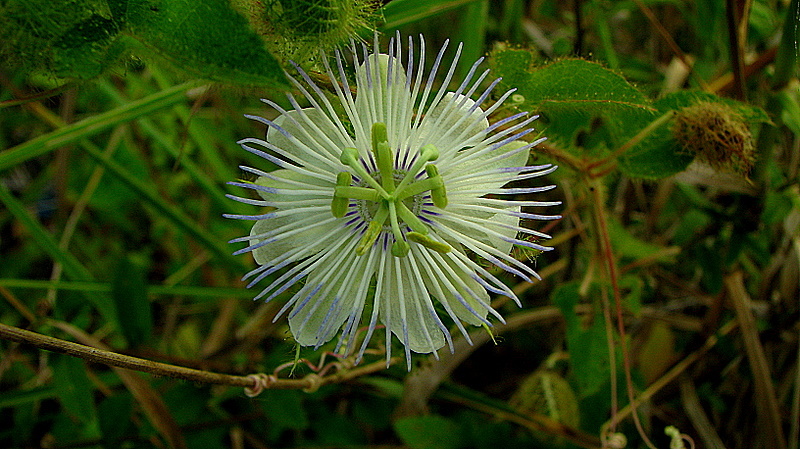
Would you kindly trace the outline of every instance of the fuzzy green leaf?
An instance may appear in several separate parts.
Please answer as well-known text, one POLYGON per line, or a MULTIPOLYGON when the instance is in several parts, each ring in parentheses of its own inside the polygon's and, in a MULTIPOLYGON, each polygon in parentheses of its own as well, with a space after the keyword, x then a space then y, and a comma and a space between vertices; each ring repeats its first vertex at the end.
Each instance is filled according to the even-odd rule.
POLYGON ((263 41, 249 26, 245 18, 232 8, 230 2, 223 0, 208 0, 200 2, 189 0, 160 1, 150 0, 130 0, 127 18, 129 28, 134 38, 140 41, 147 48, 200 78, 243 85, 255 85, 282 88, 286 86, 283 70, 278 62, 266 49, 263 41))
POLYGON ((0 54, 28 70, 43 70, 58 77, 84 79, 93 78, 108 70, 124 53, 124 48, 116 41, 122 25, 104 0, 73 0, 62 2, 54 2, 46 0, 10 0, 0 3, 0 54))
POLYGON ((582 147, 598 150, 604 147, 619 145, 632 135, 626 125, 631 122, 655 118, 655 111, 645 96, 619 75, 596 63, 575 59, 565 59, 531 70, 519 50, 500 49, 493 53, 494 74, 503 77, 504 87, 517 89, 516 93, 524 97, 518 108, 542 115, 539 124, 545 126, 544 133, 548 138, 567 149, 582 147), (589 142, 578 141, 579 133, 591 131, 594 139, 589 142), (602 133, 597 132, 598 126, 606 126, 602 133))

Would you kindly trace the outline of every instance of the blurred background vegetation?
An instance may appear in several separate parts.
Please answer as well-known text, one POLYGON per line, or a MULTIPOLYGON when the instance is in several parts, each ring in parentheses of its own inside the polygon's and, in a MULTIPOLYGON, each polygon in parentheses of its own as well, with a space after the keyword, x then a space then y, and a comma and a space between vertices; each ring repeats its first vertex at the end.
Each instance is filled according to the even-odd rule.
MULTIPOLYGON (((273 373, 300 380, 315 372, 332 377, 319 389, 270 389, 251 399, 240 387, 200 384, 122 370, 0 339, 0 447, 216 448, 377 447, 443 448, 630 447, 798 448, 800 401, 800 302, 800 88, 798 77, 798 0, 396 0, 392 1, 276 0, 0 0, 0 323, 153 361, 229 374, 273 373), (239 279, 254 263, 247 256, 233 257, 227 240, 249 233, 248 223, 221 218, 222 213, 252 213, 252 209, 224 198, 240 164, 270 169, 234 144, 239 138, 262 134, 242 114, 275 115, 258 98, 283 102, 292 59, 324 82, 317 53, 359 38, 371 39, 373 29, 385 34, 424 35, 434 52, 447 39, 464 44, 462 75, 479 56, 516 93, 494 119, 525 109, 542 115, 536 126, 550 139, 532 152, 532 161, 561 165, 548 180, 559 185, 546 199, 564 201, 559 222, 530 224, 554 236, 555 251, 546 254, 514 253, 540 270, 543 280, 533 285, 508 277, 524 308, 496 300, 509 324, 497 326, 496 343, 478 329, 472 347, 458 340, 455 355, 443 350, 441 361, 417 355, 410 374, 403 363, 363 375, 343 361, 306 349, 290 375, 295 349, 284 320, 271 322, 281 303, 255 304, 239 279), (629 398, 639 398, 632 415, 629 398)), ((381 360, 382 341, 375 341, 364 365, 381 360)))

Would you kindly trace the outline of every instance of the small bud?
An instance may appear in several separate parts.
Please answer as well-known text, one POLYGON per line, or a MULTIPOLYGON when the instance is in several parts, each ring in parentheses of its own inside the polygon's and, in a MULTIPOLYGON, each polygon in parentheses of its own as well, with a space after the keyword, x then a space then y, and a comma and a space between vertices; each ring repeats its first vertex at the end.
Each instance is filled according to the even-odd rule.
POLYGON ((686 150, 697 155, 698 159, 718 169, 728 169, 745 175, 753 166, 755 161, 755 150, 752 135, 743 117, 732 107, 722 103, 714 102, 700 102, 694 105, 681 109, 676 115, 672 131, 675 138, 686 150))

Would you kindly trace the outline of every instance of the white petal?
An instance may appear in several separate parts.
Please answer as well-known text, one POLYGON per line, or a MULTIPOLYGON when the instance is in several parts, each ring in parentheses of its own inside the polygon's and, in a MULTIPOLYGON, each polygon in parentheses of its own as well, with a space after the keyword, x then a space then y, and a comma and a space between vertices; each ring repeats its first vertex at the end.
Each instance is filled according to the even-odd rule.
MULTIPOLYGON (((489 226, 494 231, 509 239, 515 238, 518 232, 516 229, 519 225, 519 218, 509 214, 462 209, 456 212, 452 211, 442 212, 439 218, 438 223, 462 234, 469 235, 478 240, 494 247, 504 254, 509 254, 513 244, 496 235, 485 231, 489 226), (474 223, 469 219, 474 217, 490 221, 490 223, 474 223)), ((507 210, 519 213, 521 207, 510 205, 507 210)))
POLYGON ((500 188, 513 179, 515 173, 503 172, 504 169, 526 166, 529 156, 529 150, 519 150, 529 143, 522 141, 513 141, 489 153, 481 155, 467 162, 459 163, 457 159, 444 171, 440 166, 440 172, 447 186, 448 178, 460 177, 467 173, 478 173, 497 169, 496 176, 482 176, 479 181, 467 183, 461 183, 456 187, 452 187, 452 182, 448 190, 448 194, 455 193, 459 190, 490 190, 500 188))
MULTIPOLYGON (((323 197, 332 198, 335 185, 329 182, 302 174, 289 169, 279 169, 268 173, 267 176, 260 176, 254 183, 264 187, 289 191, 319 191, 319 193, 311 193, 299 195, 292 195, 291 199, 298 200, 319 199, 324 202, 323 197)), ((260 196, 267 201, 279 201, 287 199, 279 194, 263 191, 259 191, 260 196)), ((330 198, 326 201, 330 204, 330 198)))
MULTIPOLYGON (((294 213, 272 217, 256 221, 251 231, 250 236, 257 236, 283 227, 290 228, 282 233, 271 237, 279 239, 253 250, 253 256, 257 263, 263 264, 294 248, 306 246, 310 248, 317 246, 319 235, 323 235, 333 228, 341 225, 341 221, 334 221, 322 220, 333 216, 320 211, 320 206, 330 205, 333 186, 320 186, 326 182, 311 178, 287 169, 281 169, 268 173, 273 178, 261 177, 255 183, 264 187, 296 191, 302 188, 304 183, 310 190, 316 188, 321 193, 284 196, 279 193, 258 191, 265 201, 282 201, 280 211, 293 211, 294 213), (309 221, 317 223, 300 232, 295 233, 285 238, 279 238, 283 234, 290 232, 293 224, 307 226, 309 221), (292 207, 292 203, 288 199, 298 202, 303 202, 304 206, 292 207), (317 187, 329 187, 330 191, 323 190, 317 187)), ((250 245, 254 245, 260 242, 259 238, 250 239, 250 245)))
POLYGON ((385 294, 386 302, 390 311, 382 310, 381 320, 401 342, 405 345, 408 350, 420 353, 432 353, 445 345, 445 338, 425 303, 423 296, 428 294, 425 287, 414 274, 410 268, 410 262, 405 258, 397 258, 388 254, 385 284, 388 288, 385 294))
POLYGON ((449 153, 458 151, 465 147, 474 146, 486 137, 486 129, 490 126, 487 118, 483 116, 483 110, 475 105, 475 101, 460 94, 456 95, 452 92, 447 92, 439 103, 425 118, 420 125, 419 134, 419 142, 431 143, 437 147, 444 157, 449 153))
MULTIPOLYGON (((423 274, 423 280, 438 301, 450 312, 462 321, 472 325, 482 325, 486 320, 488 309, 482 304, 489 304, 489 296, 484 287, 482 286, 453 262, 449 256, 430 253, 427 259, 429 270, 423 274), (476 299, 476 295, 480 300, 476 299)), ((453 251, 463 251, 460 243, 453 251)))
MULTIPOLYGON (((374 54, 369 56, 368 61, 361 63, 357 69, 356 75, 358 92, 355 101, 358 117, 350 117, 358 121, 365 131, 365 135, 369 136, 372 125, 377 122, 386 123, 390 145, 396 148, 405 137, 409 126, 411 102, 411 94, 406 84, 407 79, 405 71, 398 59, 385 54, 374 54)), ((368 146, 359 150, 368 150, 368 146)))
POLYGON ((361 276, 373 277, 371 267, 365 267, 367 258, 363 256, 356 256, 352 244, 344 247, 341 254, 336 255, 325 262, 325 266, 317 269, 309 275, 304 289, 310 293, 317 290, 315 295, 305 304, 300 301, 289 318, 290 329, 298 343, 303 346, 319 346, 329 341, 336 335, 352 312, 362 310, 366 291, 359 292, 361 276))
POLYGON ((337 127, 323 111, 315 108, 303 108, 305 109, 287 111, 274 120, 274 124, 280 127, 294 139, 288 137, 277 128, 270 126, 267 131, 266 141, 290 153, 298 154, 307 153, 311 151, 331 159, 336 160, 342 149, 352 145, 349 140, 343 135, 344 131, 337 127))

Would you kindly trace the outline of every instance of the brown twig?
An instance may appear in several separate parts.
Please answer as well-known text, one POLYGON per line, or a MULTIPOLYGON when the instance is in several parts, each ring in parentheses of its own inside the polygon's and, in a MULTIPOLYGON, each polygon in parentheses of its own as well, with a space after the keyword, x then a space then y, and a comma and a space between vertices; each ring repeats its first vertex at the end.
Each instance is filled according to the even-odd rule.
POLYGON ((769 367, 766 358, 763 347, 759 339, 757 327, 750 306, 751 301, 745 287, 742 272, 738 271, 725 278, 726 291, 733 304, 741 331, 747 356, 753 376, 755 391, 756 412, 764 440, 772 442, 768 446, 777 449, 785 449, 787 445, 782 426, 781 413, 769 367))
POLYGON ((27 344, 39 348, 80 358, 91 362, 169 377, 209 384, 217 384, 247 387, 254 387, 254 380, 249 377, 216 373, 171 365, 121 354, 48 336, 38 333, 0 323, 0 338, 27 344))
MULTIPOLYGON (((382 361, 356 368, 344 370, 322 377, 312 373, 300 379, 286 379, 261 373, 244 376, 226 374, 200 370, 162 363, 130 356, 52 337, 0 323, 0 338, 31 345, 35 347, 76 357, 92 362, 167 377, 201 383, 245 387, 247 395, 254 396, 266 389, 300 389, 306 391, 314 391, 322 385, 347 381, 355 377, 376 372, 386 368, 386 362, 382 361)), ((392 358, 390 364, 396 363, 398 359, 392 358)))

